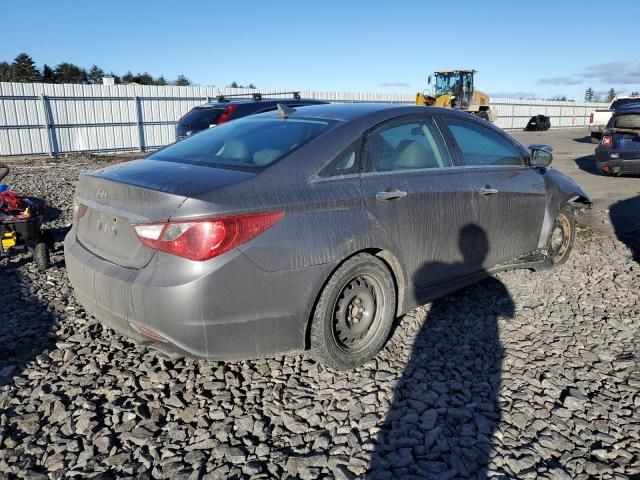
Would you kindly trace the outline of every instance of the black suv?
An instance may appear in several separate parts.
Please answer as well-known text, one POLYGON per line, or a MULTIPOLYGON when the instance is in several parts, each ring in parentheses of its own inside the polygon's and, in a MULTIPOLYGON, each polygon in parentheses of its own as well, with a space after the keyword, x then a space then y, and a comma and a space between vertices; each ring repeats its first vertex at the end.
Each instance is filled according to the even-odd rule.
POLYGON ((195 107, 179 119, 176 128, 176 142, 193 134, 228 121, 250 115, 277 109, 278 104, 294 107, 329 103, 324 101, 301 98, 299 92, 282 92, 271 94, 264 94, 260 93, 218 96, 214 102, 195 107), (290 94, 292 98, 263 98, 269 95, 276 95, 280 96, 290 94))

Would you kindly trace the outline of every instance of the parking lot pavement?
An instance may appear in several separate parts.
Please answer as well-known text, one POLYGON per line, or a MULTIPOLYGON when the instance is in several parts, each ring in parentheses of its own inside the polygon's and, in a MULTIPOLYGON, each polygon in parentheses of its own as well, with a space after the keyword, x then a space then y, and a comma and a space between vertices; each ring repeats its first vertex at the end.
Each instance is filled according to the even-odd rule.
MULTIPOLYGON (((389 343, 376 360, 352 372, 333 372, 300 355, 225 364, 194 359, 169 361, 135 345, 89 318, 71 293, 60 249, 53 253, 54 267, 40 274, 24 255, 0 261, 0 478, 170 478, 175 479, 278 478, 462 478, 623 479, 640 477, 640 373, 638 357, 640 350, 640 268, 628 246, 616 238, 583 229, 569 263, 548 272, 508 271, 409 313, 400 319, 389 343)), ((73 184, 81 170, 105 165, 92 157, 79 157, 60 163, 36 161, 17 162, 7 181, 19 192, 46 197, 61 213, 49 226, 62 228, 70 219, 73 184)), ((570 168, 569 146, 587 153, 592 146, 573 142, 566 133, 550 132, 556 137, 557 167, 570 168)))

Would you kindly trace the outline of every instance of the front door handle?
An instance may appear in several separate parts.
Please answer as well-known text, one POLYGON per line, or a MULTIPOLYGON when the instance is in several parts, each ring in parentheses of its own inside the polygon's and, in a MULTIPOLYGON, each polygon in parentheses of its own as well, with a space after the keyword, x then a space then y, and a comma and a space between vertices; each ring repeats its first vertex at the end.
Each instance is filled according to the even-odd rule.
POLYGON ((403 191, 395 190, 390 191, 383 191, 376 193, 376 200, 382 201, 387 200, 391 200, 403 198, 407 196, 407 192, 403 191))
POLYGON ((492 188, 492 187, 488 185, 479 189, 479 193, 484 196, 490 196, 499 193, 498 189, 492 188))

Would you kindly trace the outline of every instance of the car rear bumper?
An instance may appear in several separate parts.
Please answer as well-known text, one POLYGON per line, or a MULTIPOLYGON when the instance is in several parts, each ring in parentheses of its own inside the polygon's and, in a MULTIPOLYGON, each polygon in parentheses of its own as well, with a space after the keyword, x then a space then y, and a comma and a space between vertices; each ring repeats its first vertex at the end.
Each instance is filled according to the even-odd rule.
POLYGON ((617 174, 640 174, 640 151, 637 158, 611 158, 611 154, 615 154, 619 152, 607 150, 596 149, 596 165, 598 169, 606 173, 617 174))
POLYGON ((260 269, 240 251, 232 251, 206 262, 191 262, 166 254, 157 253, 146 267, 138 270, 118 266, 100 258, 83 247, 76 239, 75 226, 65 238, 65 259, 69 278, 78 300, 87 312, 109 327, 139 343, 210 359, 231 360, 262 357, 285 351, 304 349, 307 322, 318 291, 331 269, 331 265, 320 265, 303 269, 269 273, 260 269))

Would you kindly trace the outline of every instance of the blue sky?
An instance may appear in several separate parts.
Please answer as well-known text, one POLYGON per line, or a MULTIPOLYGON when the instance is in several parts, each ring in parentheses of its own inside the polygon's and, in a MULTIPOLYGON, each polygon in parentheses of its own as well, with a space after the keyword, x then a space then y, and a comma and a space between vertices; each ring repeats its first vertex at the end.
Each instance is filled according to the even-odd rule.
POLYGON ((431 2, 427 1, 260 1, 227 2, 209 1, 67 1, 63 0, 19 1, 0 0, 0 60, 11 61, 19 52, 28 52, 40 66, 68 61, 88 68, 94 63, 120 74, 128 70, 173 78, 182 73, 199 85, 226 86, 234 80, 242 84, 255 83, 258 87, 342 91, 416 92, 426 87, 426 76, 437 69, 474 68, 478 71, 476 87, 496 96, 527 96, 548 97, 562 95, 581 100, 587 87, 603 92, 612 87, 619 91, 640 90, 640 56, 633 53, 640 41, 637 28, 616 27, 618 20, 640 19, 640 0, 618 0, 612 4, 586 0, 476 1, 431 2))

